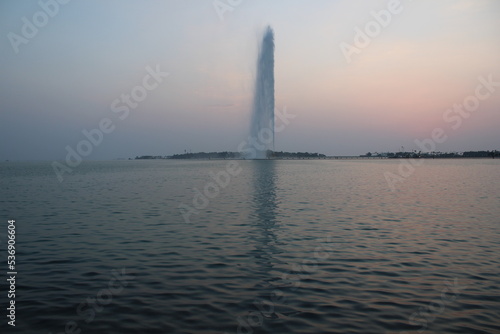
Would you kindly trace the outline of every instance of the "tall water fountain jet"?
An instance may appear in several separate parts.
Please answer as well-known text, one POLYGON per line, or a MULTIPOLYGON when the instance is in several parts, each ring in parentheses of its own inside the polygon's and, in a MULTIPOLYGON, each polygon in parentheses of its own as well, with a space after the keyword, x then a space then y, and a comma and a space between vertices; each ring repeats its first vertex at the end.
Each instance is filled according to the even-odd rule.
POLYGON ((274 151, 274 109, 275 105, 274 94, 274 34, 272 28, 269 26, 265 29, 259 51, 253 106, 253 110, 250 134, 257 141, 256 148, 256 159, 267 159, 269 151, 274 151))

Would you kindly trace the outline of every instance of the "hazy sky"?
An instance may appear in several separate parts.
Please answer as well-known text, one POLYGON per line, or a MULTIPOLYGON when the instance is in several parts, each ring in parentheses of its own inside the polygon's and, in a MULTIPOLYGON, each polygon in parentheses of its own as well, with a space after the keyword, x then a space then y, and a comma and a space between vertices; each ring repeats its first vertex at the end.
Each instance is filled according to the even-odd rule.
POLYGON ((34 1, 4 0, 0 3, 0 143, 0 160, 65 159, 67 146, 76 149, 79 142, 86 139, 82 131, 99 128, 103 118, 108 133, 93 138, 97 142, 86 159, 128 158, 138 155, 168 155, 185 151, 234 151, 248 135, 258 39, 263 28, 269 23, 275 31, 276 108, 297 116, 276 137, 276 150, 321 152, 330 155, 344 155, 418 148, 413 141, 431 138, 434 128, 442 128, 447 138, 435 148, 441 151, 500 149, 500 0, 390 0, 386 1, 320 0, 149 0, 73 0, 65 4, 49 0, 34 1), (471 112, 446 110, 466 102, 471 112), (121 98, 133 93, 139 100, 128 105, 121 98), (148 73, 159 70, 170 75, 156 75, 157 81, 148 73), (379 24, 371 13, 382 11, 379 24), (480 77, 493 83, 481 87, 480 77), (360 30, 372 35, 356 38, 360 30), (47 3, 46 15, 40 3, 47 3))

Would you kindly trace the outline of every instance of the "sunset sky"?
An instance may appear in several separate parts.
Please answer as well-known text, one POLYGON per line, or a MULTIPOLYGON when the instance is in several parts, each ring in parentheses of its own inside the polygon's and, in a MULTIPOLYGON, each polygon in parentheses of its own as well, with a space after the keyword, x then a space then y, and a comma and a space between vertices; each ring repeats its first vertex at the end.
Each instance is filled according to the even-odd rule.
POLYGON ((38 1, 3 0, 0 4, 0 124, 0 160, 44 160, 65 159, 67 145, 73 148, 86 138, 82 131, 96 129, 104 118, 110 119, 113 127, 86 158, 92 160, 134 157, 138 155, 168 155, 189 151, 235 151, 248 134, 259 36, 266 25, 272 25, 275 35, 275 74, 276 108, 297 116, 277 135, 275 150, 320 152, 329 155, 355 155, 373 152, 397 151, 402 146, 409 150, 418 149, 413 141, 430 138, 434 128, 442 128, 448 139, 436 146, 438 151, 462 151, 500 148, 500 0, 403 0, 399 1, 307 0, 176 0, 73 0, 65 4, 49 0, 42 0, 51 15, 44 14, 38 1), (146 97, 123 118, 124 113, 113 112, 112 104, 124 94, 130 95, 135 86, 144 86, 144 77, 157 68, 169 74, 156 81, 150 78, 146 97), (450 112, 445 120, 446 110, 471 98, 479 88, 483 98, 467 118, 450 112), (347 60, 340 46, 348 44, 355 46, 355 33, 368 27, 372 38, 347 60), (383 11, 391 15, 382 26, 371 13, 383 11), (25 25, 39 20, 36 34, 25 25), (488 77, 494 84, 478 88, 488 77))

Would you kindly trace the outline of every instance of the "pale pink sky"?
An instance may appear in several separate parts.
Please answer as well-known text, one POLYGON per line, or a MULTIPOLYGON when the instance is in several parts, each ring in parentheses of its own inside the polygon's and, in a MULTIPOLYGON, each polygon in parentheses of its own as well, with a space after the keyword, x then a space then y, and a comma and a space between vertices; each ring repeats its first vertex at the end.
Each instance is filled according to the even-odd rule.
MULTIPOLYGON (((444 151, 500 149, 500 86, 455 130, 442 118, 445 111, 474 93, 480 76, 500 82, 500 0, 401 0, 396 14, 391 14, 390 22, 348 61, 340 49, 343 42, 354 46, 355 28, 364 29, 375 21, 371 13, 386 10, 390 1, 332 0, 260 0, 244 1, 219 17, 212 0, 143 2, 134 0, 106 1, 89 0, 84 2, 70 2, 15 54, 8 38, 1 39, 0 97, 2 101, 0 141, 13 143, 0 149, 0 159, 64 159, 66 145, 75 145, 82 138, 82 130, 94 128, 104 116, 116 122, 116 129, 89 159, 103 159, 149 154, 168 155, 185 151, 233 151, 248 134, 258 36, 265 25, 270 24, 275 32, 276 107, 298 115, 285 130, 276 135, 276 150, 321 152, 330 155, 362 154, 368 151, 396 151, 402 146, 415 150, 414 140, 429 137, 433 128, 442 127, 450 138, 437 149, 444 151), (110 109, 111 102, 141 83, 147 65, 158 66, 171 74, 123 121, 119 121, 110 109)), ((9 1, 0 4, 0 34, 21 33, 22 17, 32 17, 40 8, 37 1, 9 1)))

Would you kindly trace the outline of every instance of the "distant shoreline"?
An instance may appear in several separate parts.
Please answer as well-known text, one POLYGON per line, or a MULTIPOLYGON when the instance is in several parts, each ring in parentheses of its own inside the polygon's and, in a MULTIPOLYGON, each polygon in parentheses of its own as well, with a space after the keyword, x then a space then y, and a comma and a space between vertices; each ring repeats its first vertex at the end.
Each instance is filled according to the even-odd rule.
POLYGON ((417 158, 409 157, 373 157, 351 156, 327 156, 325 157, 310 157, 300 158, 296 157, 282 158, 251 159, 239 158, 179 158, 175 159, 163 157, 157 157, 141 158, 143 157, 128 160, 194 160, 198 161, 215 160, 282 160, 385 160, 408 159, 415 159, 434 160, 439 159, 444 160, 461 159, 465 160, 478 159, 486 160, 484 159, 496 159, 499 157, 465 157, 461 156, 451 157, 421 157, 417 158))
MULTIPOLYGON (((351 156, 326 156, 325 154, 304 152, 279 152, 267 151, 267 158, 258 160, 347 160, 370 159, 470 159, 474 158, 485 159, 491 159, 500 158, 500 153, 497 149, 490 151, 468 151, 460 153, 454 152, 431 152, 425 153, 413 151, 411 152, 405 152, 367 153, 363 155, 351 156)), ((255 156, 248 155, 238 152, 231 152, 225 151, 223 152, 203 152, 193 153, 175 154, 171 156, 154 156, 150 155, 136 156, 134 160, 154 160, 158 159, 185 160, 255 160, 255 156)))

